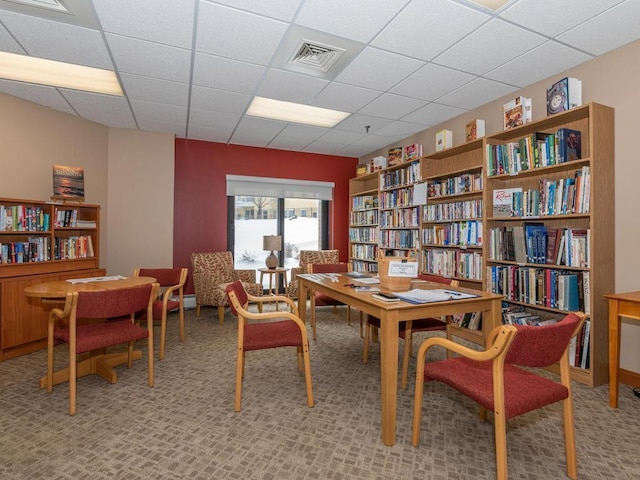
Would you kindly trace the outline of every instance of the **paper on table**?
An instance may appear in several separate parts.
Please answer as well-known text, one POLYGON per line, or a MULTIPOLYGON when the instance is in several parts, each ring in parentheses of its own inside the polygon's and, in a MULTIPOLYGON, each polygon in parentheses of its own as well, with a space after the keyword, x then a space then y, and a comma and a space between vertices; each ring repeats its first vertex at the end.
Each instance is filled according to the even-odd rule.
POLYGON ((434 289, 430 290, 420 289, 413 289, 406 292, 394 292, 395 295, 403 300, 412 303, 427 303, 461 299, 477 297, 477 295, 463 292, 459 292, 451 290, 441 289, 434 289))
POLYGON ((86 278, 68 279, 67 282, 72 284, 85 283, 105 281, 118 280, 126 279, 128 277, 117 275, 115 276, 93 277, 86 278))
POLYGON ((381 280, 377 277, 369 277, 367 278, 354 278, 353 281, 357 283, 366 284, 379 284, 381 280))

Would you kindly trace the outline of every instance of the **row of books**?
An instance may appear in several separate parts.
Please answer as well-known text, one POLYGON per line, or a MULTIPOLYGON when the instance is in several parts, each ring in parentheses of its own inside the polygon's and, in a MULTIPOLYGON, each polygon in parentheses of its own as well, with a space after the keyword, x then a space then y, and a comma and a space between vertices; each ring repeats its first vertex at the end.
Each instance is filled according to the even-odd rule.
POLYGON ((407 206, 412 206, 413 204, 414 189, 411 186, 406 188, 402 188, 395 190, 380 192, 379 203, 380 208, 391 208, 407 206))
POLYGON ((86 258, 94 257, 95 254, 91 236, 72 236, 67 238, 55 238, 53 257, 56 260, 62 260, 86 258))
POLYGON ((378 229, 375 227, 359 227, 355 228, 349 228, 349 240, 352 242, 363 242, 378 243, 378 229))
POLYGON ((559 265, 584 268, 590 268, 590 229, 562 228, 548 227, 540 222, 526 222, 522 225, 516 225, 509 227, 494 227, 489 230, 489 255, 492 260, 501 261, 511 261, 519 263, 529 263, 559 265))
POLYGON ((401 249, 416 249, 419 245, 419 231, 415 229, 413 230, 384 230, 380 232, 380 247, 390 249, 396 248, 401 249))
POLYGON ((351 256, 354 258, 370 260, 375 260, 377 257, 377 253, 378 249, 377 245, 368 244, 357 244, 351 246, 351 256))
POLYGON ((492 213, 494 217, 531 217, 590 213, 590 168, 586 166, 574 172, 573 176, 556 180, 540 179, 539 188, 524 190, 520 188, 495 189, 492 193, 492 213))
POLYGON ((353 260, 351 261, 353 272, 370 273, 377 273, 378 269, 377 262, 364 261, 360 260, 353 260))
POLYGON ((455 195, 475 191, 481 191, 483 187, 482 176, 478 171, 477 173, 470 173, 444 179, 429 181, 427 187, 427 198, 434 198, 451 195, 455 195))
POLYGON ((483 210, 483 199, 475 199, 471 200, 454 202, 429 204, 423 208, 423 221, 428 222, 450 221, 454 220, 473 219, 481 218, 483 210))
POLYGON ((421 179, 421 167, 419 161, 414 161, 406 167, 382 173, 379 178, 380 182, 380 190, 398 187, 399 186, 411 185, 420 181, 421 179))
POLYGON ((352 211, 350 214, 350 225, 371 225, 378 224, 379 213, 377 209, 376 210, 356 211, 352 211))
POLYGON ((419 207, 415 207, 409 208, 387 210, 382 211, 380 215, 380 228, 403 228, 418 227, 420 222, 420 211, 419 207))
POLYGON ((378 195, 363 195, 361 196, 356 196, 352 198, 352 211, 357 210, 362 211, 360 210, 378 209, 378 195))
POLYGON ((423 263, 427 273, 454 278, 462 278, 481 281, 483 269, 482 264, 482 253, 478 251, 448 250, 441 249, 428 249, 423 251, 423 263))
POLYGON ((579 272, 556 269, 546 269, 509 265, 505 266, 487 266, 487 290, 494 293, 504 295, 507 300, 565 311, 583 311, 589 314, 590 306, 584 299, 589 299, 590 285, 590 271, 579 272))
POLYGON ((512 305, 507 303, 503 303, 502 312, 502 324, 519 325, 523 325, 538 326, 557 323, 557 319, 551 318, 545 319, 534 313, 528 310, 524 306, 516 305, 512 305))
POLYGON ((569 362, 571 366, 587 369, 590 367, 590 319, 586 319, 582 327, 576 336, 573 337, 569 345, 569 362))
POLYGON ((10 242, 0 243, 0 263, 4 264, 19 263, 41 262, 50 260, 50 241, 49 237, 33 237, 24 242, 10 242))
POLYGON ((483 222, 480 220, 468 220, 465 221, 434 225, 430 227, 422 229, 422 241, 423 245, 456 246, 482 246, 483 240, 483 222))
POLYGON ((45 231, 49 231, 50 225, 50 214, 45 212, 41 207, 34 207, 23 205, 0 205, 0 231, 23 231, 28 232, 45 231))
POLYGON ((453 314, 451 323, 458 326, 472 330, 480 330, 482 327, 482 314, 481 310, 476 312, 469 312, 462 314, 453 314))
POLYGON ((580 131, 561 127, 556 133, 536 132, 529 136, 524 137, 518 141, 495 145, 487 145, 487 176, 503 174, 515 174, 522 171, 564 163, 582 158, 582 152, 581 143, 582 139, 580 131))

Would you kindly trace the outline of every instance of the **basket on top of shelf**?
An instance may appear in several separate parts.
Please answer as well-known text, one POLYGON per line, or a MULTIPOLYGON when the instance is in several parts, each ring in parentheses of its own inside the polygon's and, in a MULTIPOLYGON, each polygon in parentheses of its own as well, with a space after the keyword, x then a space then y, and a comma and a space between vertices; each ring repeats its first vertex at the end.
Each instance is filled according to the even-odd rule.
POLYGON ((417 278, 418 270, 418 263, 415 257, 386 256, 380 250, 377 261, 378 265, 378 273, 380 281, 380 286, 382 289, 400 291, 410 289, 412 280, 417 278))

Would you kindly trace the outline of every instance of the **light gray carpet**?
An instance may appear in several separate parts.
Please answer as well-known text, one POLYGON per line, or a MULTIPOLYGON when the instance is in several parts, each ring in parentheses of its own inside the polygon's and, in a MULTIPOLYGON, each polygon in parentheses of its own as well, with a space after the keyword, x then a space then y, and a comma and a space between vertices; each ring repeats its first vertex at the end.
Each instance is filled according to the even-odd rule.
MULTIPOLYGON (((427 384, 420 447, 410 445, 414 379, 405 391, 399 391, 397 444, 388 448, 380 441, 379 346, 372 345, 369 365, 361 364, 362 341, 356 324, 347 326, 344 308, 336 315, 323 308, 318 317, 318 340, 310 346, 315 408, 306 407, 304 378, 297 372, 294 349, 248 352, 241 413, 233 412, 235 368, 236 322, 230 315, 221 327, 215 309, 204 309, 200 319, 191 310, 187 313, 185 343, 178 342, 175 317, 171 317, 165 360, 156 362, 156 387, 146 385, 146 361, 136 361, 131 371, 119 366, 119 383, 111 385, 96 376, 79 379, 77 416, 68 416, 68 385, 57 385, 51 395, 37 388, 38 378, 46 372, 45 350, 0 363, 0 479, 31 479, 423 479, 446 480, 495 478, 493 426, 479 421, 475 405, 445 385, 427 384)), ((630 387, 621 385, 619 410, 609 409, 607 386, 591 389, 575 383, 575 398, 579 479, 640 479, 640 400, 634 397, 630 387)), ((557 479, 566 478, 560 407, 559 403, 508 422, 508 468, 511 479, 557 479)), ((64 347, 57 347, 57 360, 64 365, 64 347)))

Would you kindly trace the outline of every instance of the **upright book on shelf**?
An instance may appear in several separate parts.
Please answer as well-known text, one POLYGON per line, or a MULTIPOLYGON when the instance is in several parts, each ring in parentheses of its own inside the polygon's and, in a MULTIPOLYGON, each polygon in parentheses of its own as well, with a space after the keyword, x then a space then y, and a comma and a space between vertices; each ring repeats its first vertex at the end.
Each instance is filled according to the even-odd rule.
POLYGON ((582 103, 582 82, 576 78, 566 77, 557 82, 547 89, 547 114, 551 115, 562 112, 581 105, 582 103))

